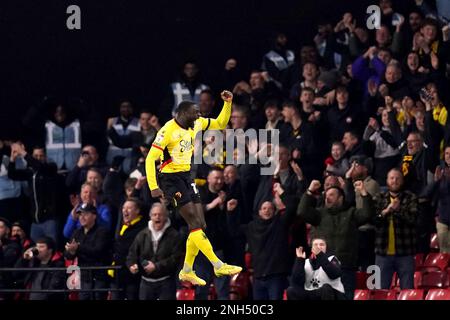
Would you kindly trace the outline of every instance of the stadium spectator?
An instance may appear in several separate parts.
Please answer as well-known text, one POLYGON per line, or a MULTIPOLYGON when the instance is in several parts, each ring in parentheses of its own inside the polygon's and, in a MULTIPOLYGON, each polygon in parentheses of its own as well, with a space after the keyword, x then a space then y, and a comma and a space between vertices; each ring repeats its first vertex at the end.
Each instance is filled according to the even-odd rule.
POLYGON ((32 222, 30 236, 31 240, 35 241, 43 236, 50 236, 57 244, 60 237, 58 222, 58 218, 62 206, 61 202, 64 194, 63 182, 57 171, 57 167, 55 163, 51 162, 47 162, 47 157, 44 149, 40 147, 35 147, 30 155, 26 150, 22 143, 14 143, 11 147, 11 156, 8 168, 8 177, 13 180, 27 181, 31 191, 31 198, 35 201, 31 201, 30 209, 32 218, 32 222), (16 168, 15 161, 17 157, 23 158, 27 162, 27 166, 24 170, 16 168))
POLYGON ((394 271, 399 275, 401 289, 410 289, 414 288, 414 277, 415 265, 414 256, 416 252, 416 248, 417 238, 416 233, 417 209, 418 204, 416 196, 409 191, 405 190, 404 179, 401 170, 395 168, 390 170, 387 176, 387 183, 388 191, 382 194, 376 203, 377 209, 375 219, 376 236, 375 247, 376 259, 375 263, 381 268, 381 289, 389 289, 394 271))
MULTIPOLYGON (((80 227, 75 230, 66 245, 64 254, 65 258, 72 260, 77 259, 77 265, 81 267, 106 266, 111 264, 111 258, 110 254, 111 246, 111 242, 108 230, 102 227, 96 222, 97 216, 97 211, 96 207, 88 203, 83 203, 75 212, 79 217, 79 221, 80 227)), ((82 270, 81 275, 81 290, 102 289, 107 288, 108 280, 106 270, 82 270)), ((106 297, 106 292, 99 291, 95 292, 84 291, 79 293, 79 300, 104 300, 106 297)))
MULTIPOLYGON (((207 179, 207 184, 203 187, 199 188, 200 195, 205 214, 205 220, 208 227, 205 232, 214 249, 214 253, 221 259, 229 260, 224 254, 229 252, 230 245, 232 240, 228 226, 227 220, 226 209, 227 196, 224 190, 224 176, 223 171, 216 169, 212 169, 209 173, 207 179)), ((198 276, 206 281, 206 286, 196 287, 196 300, 208 300, 209 285, 213 282, 216 290, 217 296, 219 300, 228 300, 229 296, 229 286, 230 276, 219 277, 215 277, 213 267, 201 252, 195 260, 194 267, 198 276)))
POLYGON ((178 79, 170 84, 167 92, 158 114, 163 123, 169 120, 174 114, 176 108, 181 102, 186 100, 196 102, 194 103, 199 103, 201 92, 209 88, 209 86, 201 82, 200 77, 200 72, 198 64, 192 60, 188 60, 183 65, 178 79))
POLYGON ((135 198, 129 198, 125 202, 122 208, 122 222, 119 231, 115 236, 115 240, 113 246, 113 265, 122 266, 122 269, 118 270, 111 270, 107 273, 114 278, 119 277, 117 282, 113 280, 114 284, 118 284, 117 289, 124 289, 120 292, 114 292, 112 296, 114 300, 138 300, 139 296, 139 289, 140 279, 137 275, 132 274, 126 265, 126 260, 128 255, 129 249, 137 235, 140 231, 146 228, 147 222, 143 217, 141 213, 141 203, 139 199, 135 198))
MULTIPOLYGON (((49 237, 42 237, 36 241, 36 246, 28 249, 24 252, 22 258, 16 262, 15 267, 20 268, 64 268, 65 265, 62 253, 57 251, 55 242, 49 237)), ((66 289, 66 274, 65 270, 47 270, 43 271, 17 272, 18 276, 16 279, 24 287, 33 290, 62 290, 66 289)), ((29 300, 63 300, 65 296, 63 293, 31 292, 29 294, 29 300)))
MULTIPOLYGON (((236 226, 233 230, 235 232, 243 232, 246 236, 252 258, 253 276, 253 300, 281 300, 284 289, 288 286, 287 277, 292 266, 293 258, 289 253, 288 232, 295 216, 295 209, 298 202, 294 196, 289 194, 283 190, 280 183, 275 183, 273 189, 276 199, 275 204, 269 201, 263 202, 260 207, 257 217, 246 225, 239 226, 235 220, 236 226)), ((228 213, 233 218, 233 210, 229 210, 228 213)))
POLYGON ((338 256, 342 264, 342 281, 347 299, 352 300, 356 282, 356 268, 358 256, 358 227, 368 222, 374 214, 374 208, 372 199, 369 195, 362 181, 357 181, 354 183, 355 193, 360 193, 363 200, 363 204, 362 209, 358 209, 345 205, 344 193, 342 189, 338 187, 330 187, 325 193, 325 206, 315 209, 315 195, 319 195, 321 185, 319 181, 313 180, 310 185, 307 192, 303 195, 298 208, 298 213, 305 221, 313 226, 311 232, 312 237, 319 236, 328 238, 328 248, 338 256))
POLYGON ((63 233, 65 238, 67 239, 71 238, 74 231, 81 226, 81 222, 79 219, 80 215, 78 214, 81 207, 85 204, 90 204, 96 208, 96 216, 98 225, 103 227, 111 232, 113 223, 111 213, 108 206, 99 203, 97 197, 98 192, 96 188, 92 184, 86 183, 81 187, 81 191, 79 197, 75 201, 73 208, 70 212, 65 223, 63 233))
POLYGON ((106 169, 105 164, 99 163, 99 155, 96 147, 91 145, 87 145, 83 147, 77 163, 68 173, 66 179, 66 185, 70 192, 75 194, 79 191, 81 186, 86 180, 88 171, 92 168, 96 168, 100 170, 102 176, 106 176, 106 169))
POLYGON ((165 206, 159 203, 155 203, 152 207, 150 213, 150 220, 147 227, 137 235, 131 246, 127 257, 126 264, 132 274, 140 273, 141 277, 139 296, 139 300, 175 300, 176 294, 176 280, 175 276, 181 265, 183 252, 182 245, 182 241, 178 232, 172 226, 165 206))
POLYGON ((336 256, 327 253, 327 245, 325 240, 320 238, 314 238, 311 242, 312 252, 310 258, 306 259, 306 254, 302 247, 296 248, 296 260, 292 271, 291 286, 287 288, 287 296, 288 300, 344 300, 345 298, 343 285, 340 278, 341 274, 340 263, 336 256))
MULTIPOLYGON (((133 116, 133 106, 131 102, 126 100, 120 102, 119 115, 120 116, 108 118, 107 127, 108 132, 111 132, 114 128, 113 132, 120 136, 130 136, 132 132, 138 132, 141 130, 140 126, 139 119, 133 116)), ((113 165, 120 166, 125 173, 129 173, 131 169, 131 155, 132 151, 131 146, 123 147, 116 145, 114 141, 109 136, 109 145, 106 160, 108 165, 113 165)), ((116 143, 120 140, 117 138, 116 143)))
POLYGON ((15 238, 19 239, 22 249, 23 252, 27 250, 32 245, 32 241, 28 238, 26 231, 27 230, 25 221, 17 221, 12 224, 11 231, 11 237, 15 237, 15 238))

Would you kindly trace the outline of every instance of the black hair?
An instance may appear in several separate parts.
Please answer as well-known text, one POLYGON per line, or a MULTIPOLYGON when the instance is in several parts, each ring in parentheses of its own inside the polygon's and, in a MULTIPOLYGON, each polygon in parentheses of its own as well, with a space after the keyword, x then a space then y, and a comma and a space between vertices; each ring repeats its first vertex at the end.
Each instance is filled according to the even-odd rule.
POLYGON ((176 114, 177 113, 181 114, 187 112, 195 103, 191 101, 183 101, 177 106, 176 110, 176 114))
POLYGON ((54 252, 56 248, 56 245, 54 240, 50 237, 46 236, 42 236, 35 242, 38 243, 42 243, 46 244, 48 249, 50 249, 54 252))
POLYGON ((325 193, 332 189, 336 189, 338 191, 339 195, 343 197, 343 201, 345 202, 345 193, 343 189, 341 187, 337 186, 330 186, 325 192, 325 193))
POLYGON ((141 211, 143 207, 143 203, 139 198, 135 197, 130 197, 125 200, 128 201, 132 202, 136 205, 139 210, 139 212, 141 211))

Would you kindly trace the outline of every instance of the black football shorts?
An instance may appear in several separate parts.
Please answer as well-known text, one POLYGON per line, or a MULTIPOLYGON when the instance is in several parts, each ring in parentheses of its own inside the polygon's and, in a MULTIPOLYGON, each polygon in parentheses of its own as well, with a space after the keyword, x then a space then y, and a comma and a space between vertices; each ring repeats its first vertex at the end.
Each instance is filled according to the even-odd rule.
POLYGON ((174 207, 181 207, 189 202, 200 203, 200 198, 198 190, 195 184, 190 176, 190 172, 178 172, 174 173, 159 173, 159 182, 161 189, 164 193, 164 197, 173 203, 174 207))

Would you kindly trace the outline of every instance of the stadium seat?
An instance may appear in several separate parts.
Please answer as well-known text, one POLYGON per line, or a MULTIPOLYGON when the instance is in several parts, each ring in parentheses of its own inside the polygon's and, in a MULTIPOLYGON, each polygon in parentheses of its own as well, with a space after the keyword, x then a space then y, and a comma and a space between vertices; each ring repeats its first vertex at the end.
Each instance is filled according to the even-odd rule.
POLYGON ((426 258, 423 264, 419 269, 422 270, 430 271, 435 270, 444 270, 448 267, 450 259, 450 254, 444 253, 429 253, 426 258))
POLYGON ((450 290, 448 289, 430 289, 428 292, 426 297, 425 300, 450 300, 450 290))
POLYGON ((215 287, 213 283, 212 282, 209 288, 208 296, 208 300, 217 300, 217 293, 215 289, 215 287))
POLYGON ((179 300, 195 300, 195 290, 193 289, 188 289, 184 288, 182 289, 178 289, 176 295, 176 299, 179 300))
POLYGON ((370 290, 370 294, 369 299, 372 300, 396 300, 396 291, 394 290, 388 290, 380 289, 378 290, 370 290))
MULTIPOLYGON (((418 289, 420 284, 422 280, 422 272, 418 271, 417 270, 414 274, 414 288, 417 289, 418 289)), ((400 282, 399 282, 400 280, 398 279, 398 285, 400 288, 400 282)))
POLYGON ((395 290, 400 291, 399 282, 398 277, 396 272, 393 273, 395 274, 393 274, 390 288, 391 290, 395 290))
POLYGON ((369 276, 369 274, 365 272, 357 271, 356 274, 356 289, 367 289, 367 284, 366 282, 369 276))
POLYGON ((404 289, 406 290, 401 290, 397 299, 398 300, 423 300, 424 294, 424 290, 422 289, 404 289))
POLYGON ((415 269, 418 270, 421 268, 424 262, 425 255, 423 253, 419 253, 415 255, 415 269))
POLYGON ((436 288, 446 288, 448 287, 448 283, 447 272, 445 271, 426 271, 422 272, 422 278, 420 282, 419 287, 420 289, 424 289, 426 290, 436 288))
POLYGON ((431 235, 430 242, 430 248, 432 252, 439 252, 440 250, 439 245, 438 238, 436 233, 435 233, 431 235))
POLYGON ((230 280, 230 300, 243 300, 247 299, 249 293, 250 283, 250 276, 249 272, 242 272, 240 273, 232 276, 230 280))
POLYGON ((181 288, 188 289, 193 289, 194 287, 190 282, 186 281, 181 281, 180 284, 181 288))
POLYGON ((354 293, 354 300, 370 300, 370 294, 369 290, 356 289, 354 293))
POLYGON ((250 252, 246 252, 244 257, 245 261, 245 265, 247 270, 251 270, 252 268, 252 256, 250 252))
MULTIPOLYGON (((414 276, 414 288, 417 289, 418 289, 420 284, 422 280, 422 272, 420 271, 415 271, 414 276)), ((400 291, 401 290, 400 283, 400 279, 396 273, 394 273, 395 279, 395 286, 392 288, 391 286, 391 289, 395 289, 395 290, 400 291)))

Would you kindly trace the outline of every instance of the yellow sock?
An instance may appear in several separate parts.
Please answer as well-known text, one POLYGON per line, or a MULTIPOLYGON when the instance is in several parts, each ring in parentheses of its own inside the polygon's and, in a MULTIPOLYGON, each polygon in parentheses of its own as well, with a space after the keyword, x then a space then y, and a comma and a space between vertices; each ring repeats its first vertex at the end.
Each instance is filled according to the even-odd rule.
POLYGON ((196 246, 207 258, 216 268, 220 267, 222 264, 221 260, 217 257, 213 250, 211 243, 202 229, 195 229, 190 232, 188 239, 188 241, 191 240, 196 246))
POLYGON ((196 245, 192 239, 190 235, 189 236, 186 241, 186 253, 183 267, 184 271, 188 272, 192 271, 193 267, 194 261, 199 251, 198 247, 196 245))

